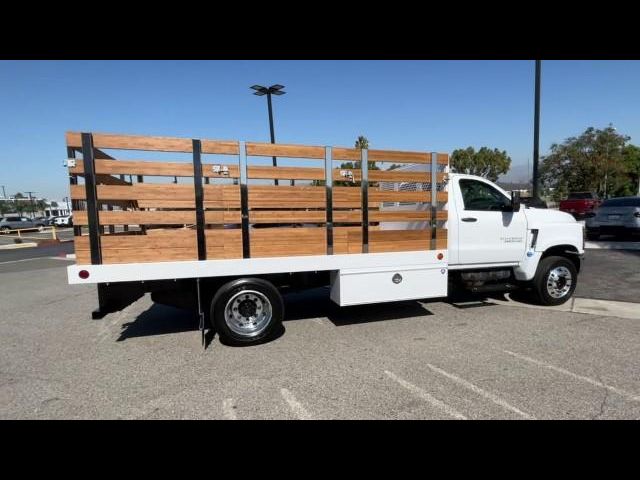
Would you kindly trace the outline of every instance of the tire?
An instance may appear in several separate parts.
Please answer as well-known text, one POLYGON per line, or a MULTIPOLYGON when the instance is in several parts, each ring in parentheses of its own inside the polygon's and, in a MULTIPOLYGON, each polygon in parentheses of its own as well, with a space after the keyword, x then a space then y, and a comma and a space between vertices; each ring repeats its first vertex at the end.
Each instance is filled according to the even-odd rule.
POLYGON ((0 232, 4 234, 8 233, 10 229, 9 227, 5 226, 1 227, 0 228, 0 232))
POLYGON ((212 299, 210 311, 210 319, 223 344, 232 345, 253 345, 261 343, 270 338, 282 329, 282 322, 284 315, 284 303, 282 297, 274 285, 265 280, 256 278, 244 278, 229 282, 221 287, 212 299))
POLYGON ((560 305, 569 300, 575 291, 577 279, 577 270, 573 262, 565 257, 555 256, 551 256, 542 259, 539 264, 534 278, 532 283, 536 299, 540 304, 549 306, 560 305))
POLYGON ((44 230, 44 226, 42 225, 38 225, 37 228, 39 232, 43 232, 44 230))

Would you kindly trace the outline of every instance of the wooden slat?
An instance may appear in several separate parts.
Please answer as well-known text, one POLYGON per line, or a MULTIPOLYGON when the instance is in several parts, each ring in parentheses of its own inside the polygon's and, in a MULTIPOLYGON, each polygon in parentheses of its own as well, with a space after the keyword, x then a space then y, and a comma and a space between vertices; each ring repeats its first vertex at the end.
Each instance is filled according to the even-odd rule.
POLYGON ((325 187, 305 186, 274 186, 252 185, 248 189, 249 208, 253 209, 256 208, 323 208, 326 204, 325 199, 326 191, 325 187))
MULTIPOLYGON (((431 182, 431 172, 419 172, 411 171, 393 170, 389 171, 383 170, 369 170, 369 181, 406 182, 414 182, 427 183, 431 182)), ((443 182, 445 179, 446 173, 437 173, 437 182, 443 182)))
POLYGON ((201 140, 201 149, 202 153, 215 154, 222 154, 239 155, 239 141, 201 140))
MULTIPOLYGON (((381 150, 368 149, 368 160, 378 162, 410 163, 427 164, 431 164, 431 152, 425 152, 403 151, 381 150)), ((354 162, 361 160, 361 152, 359 149, 351 148, 333 147, 332 152, 332 156, 333 160, 350 161, 354 162)), ((438 164, 448 164, 448 154, 438 153, 438 164)))
POLYGON ((324 223, 326 220, 326 215, 325 211, 283 210, 275 210, 255 211, 249 211, 249 219, 251 224, 280 223, 324 223))
POLYGON ((314 180, 325 180, 324 168, 294 167, 253 166, 248 166, 248 178, 261 179, 279 179, 314 180))
MULTIPOLYGON (((117 234, 101 236, 103 263, 113 263, 152 262, 183 260, 195 260, 197 256, 196 231, 191 229, 158 229, 147 231, 146 235, 117 234)), ((251 232, 251 245, 252 257, 263 257, 305 255, 323 255, 326 251, 326 230, 322 228, 254 228, 251 232)), ((431 230, 380 230, 372 229, 369 233, 369 247, 371 252, 430 250, 431 230)), ((206 229, 207 257, 211 259, 220 258, 242 258, 241 229, 206 229)), ((361 229, 357 227, 337 227, 334 231, 334 241, 335 253, 361 253, 361 229)), ((75 237, 77 264, 90 263, 89 244, 88 236, 75 237)), ((438 229, 436 249, 446 248, 447 230, 438 229)))
MULTIPOLYGON (((197 248, 164 248, 137 250, 135 249, 116 249, 112 248, 106 249, 102 249, 102 260, 103 264, 140 263, 157 262, 180 261, 197 260, 197 248)), ((76 263, 80 265, 90 264, 90 251, 81 250, 76 252, 76 263)))
POLYGON ((285 144, 255 143, 253 142, 246 142, 246 154, 249 156, 271 156, 297 158, 324 159, 325 152, 325 148, 320 146, 291 145, 285 144))
MULTIPOLYGON (((195 211, 106 211, 102 210, 98 212, 100 225, 194 225, 196 222, 195 211)), ((205 211, 205 223, 210 224, 229 224, 240 223, 240 211, 205 211)), ((77 225, 88 225, 87 211, 73 211, 74 223, 77 225)))
POLYGON ((334 147, 332 149, 332 160, 353 161, 357 161, 361 160, 361 149, 350 148, 334 147))
MULTIPOLYGON (((184 184, 135 184, 125 186, 99 185, 97 191, 99 200, 134 200, 143 201, 147 208, 160 207, 160 205, 174 204, 174 208, 193 208, 195 197, 193 186, 184 184)), ((239 186, 233 185, 204 185, 204 195, 205 207, 212 208, 240 208, 240 197, 239 186)), ((70 185, 71 198, 75 200, 85 199, 86 194, 84 185, 70 185)))
MULTIPOLYGON (((181 177, 193 177, 193 163, 140 160, 95 160, 97 174, 106 174, 101 176, 122 174, 127 175, 131 175, 181 177)), ((213 178, 235 178, 239 177, 239 166, 226 164, 228 170, 228 174, 216 173, 213 170, 214 165, 221 165, 223 164, 203 163, 203 176, 213 178)), ((82 175, 84 172, 84 166, 82 162, 78 162, 76 167, 69 168, 69 173, 82 175)), ((106 182, 100 182, 100 178, 98 178, 98 183, 108 183, 106 182)))
MULTIPOLYGON (((192 152, 192 139, 179 138, 173 137, 145 136, 124 135, 93 133, 93 143, 95 148, 138 150, 160 151, 167 152, 183 152, 187 153, 192 152)), ((77 132, 67 132, 67 146, 74 147, 82 147, 81 134, 77 132)))
POLYGON ((256 228, 251 230, 251 257, 258 257, 289 256, 308 255, 319 255, 326 254, 326 230, 323 228, 256 228))
MULTIPOLYGON (((195 230, 189 229, 172 229, 168 231, 159 232, 152 234, 153 230, 148 230, 146 235, 102 235, 100 239, 102 250, 111 248, 120 249, 136 249, 141 250, 159 248, 189 248, 197 246, 195 230)), ((74 237, 76 250, 89 250, 89 236, 74 237)))
POLYGON ((379 202, 431 202, 431 191, 383 191, 375 189, 371 189, 369 193, 370 201, 379 202))
MULTIPOLYGON (((406 222, 415 221, 427 221, 431 219, 431 214, 430 210, 412 211, 388 211, 385 210, 381 211, 370 211, 369 218, 371 222, 381 222, 408 221, 406 222)), ((437 210, 437 220, 447 220, 447 212, 443 210, 437 210)))
MULTIPOLYGON (((427 164, 431 164, 431 153, 421 152, 411 152, 384 150, 368 150, 368 160, 378 162, 408 163, 427 164)), ((437 158, 438 164, 448 164, 448 155, 439 153, 437 158)))

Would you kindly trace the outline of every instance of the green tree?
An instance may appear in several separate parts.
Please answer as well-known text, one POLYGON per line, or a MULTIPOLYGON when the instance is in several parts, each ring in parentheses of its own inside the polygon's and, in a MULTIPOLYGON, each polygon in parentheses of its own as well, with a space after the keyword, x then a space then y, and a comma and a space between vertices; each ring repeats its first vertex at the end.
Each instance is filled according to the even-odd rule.
POLYGON ((623 149, 623 160, 629 176, 630 181, 625 189, 624 195, 636 195, 640 196, 640 147, 630 144, 623 149))
POLYGON ((369 148, 369 143, 368 139, 364 136, 358 136, 358 137, 355 143, 355 148, 360 150, 369 148))
MULTIPOLYGON (((362 150, 363 149, 369 149, 369 140, 363 135, 357 137, 354 146, 354 148, 362 150)), ((344 162, 340 164, 340 169, 347 170, 361 169, 361 161, 356 161, 354 162, 344 162)), ((360 182, 341 181, 333 181, 333 186, 359 186, 360 182)), ((369 171, 374 170, 381 170, 373 161, 368 161, 368 167, 369 171)), ((311 185, 318 186, 326 185, 324 180, 314 180, 311 185)), ((370 186, 377 186, 377 182, 371 182, 370 186)))
POLYGON ((482 176, 492 181, 496 181, 500 175, 507 173, 510 168, 511 160, 506 151, 493 150, 487 147, 482 147, 476 152, 472 146, 465 149, 457 149, 452 152, 450 160, 451 167, 455 172, 468 174, 482 176))
POLYGON ((592 191, 607 197, 622 194, 629 189, 630 180, 629 167, 633 162, 633 151, 628 149, 628 162, 625 162, 624 155, 629 136, 618 134, 614 126, 610 125, 604 129, 588 128, 580 135, 576 137, 569 137, 562 144, 555 143, 550 146, 551 153, 543 157, 540 172, 540 180, 543 187, 549 190, 553 189, 552 199, 557 200, 564 198, 567 193, 573 191, 592 191))

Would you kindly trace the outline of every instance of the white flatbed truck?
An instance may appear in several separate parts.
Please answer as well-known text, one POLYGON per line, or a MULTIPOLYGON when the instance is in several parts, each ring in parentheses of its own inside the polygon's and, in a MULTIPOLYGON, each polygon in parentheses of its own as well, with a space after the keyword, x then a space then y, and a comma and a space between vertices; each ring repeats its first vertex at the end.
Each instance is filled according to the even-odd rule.
POLYGON ((340 306, 446 297, 455 288, 476 292, 505 291, 520 288, 530 290, 537 302, 550 306, 565 303, 574 293, 584 251, 584 228, 571 215, 558 211, 521 206, 517 192, 510 194, 485 178, 448 172, 447 155, 415 152, 382 151, 100 134, 67 133, 69 171, 74 209, 77 263, 68 267, 69 284, 98 284, 99 307, 93 318, 121 309, 149 291, 155 302, 195 309, 199 315, 202 332, 209 324, 227 344, 251 344, 269 339, 280 326, 285 315, 282 291, 328 285, 331 299, 340 306), (116 159, 104 152, 108 149, 150 150, 193 154, 193 163, 167 163, 116 159), (252 166, 246 158, 273 156, 320 160, 324 168, 252 166), (371 158, 420 164, 424 171, 400 172, 371 169, 371 158), (282 186, 251 183, 252 178, 314 180, 314 184, 282 186), (382 183, 404 180, 413 181, 413 190, 383 191, 382 183), (236 164, 202 163, 203 154, 231 155, 236 164), (142 176, 173 176, 172 184, 145 183, 142 176), (354 169, 333 168, 333 161, 360 158, 354 169), (178 184, 177 176, 193 177, 193 185, 178 184), (224 184, 214 187, 212 179, 221 179, 224 184), (120 233, 118 225, 129 227, 120 233))

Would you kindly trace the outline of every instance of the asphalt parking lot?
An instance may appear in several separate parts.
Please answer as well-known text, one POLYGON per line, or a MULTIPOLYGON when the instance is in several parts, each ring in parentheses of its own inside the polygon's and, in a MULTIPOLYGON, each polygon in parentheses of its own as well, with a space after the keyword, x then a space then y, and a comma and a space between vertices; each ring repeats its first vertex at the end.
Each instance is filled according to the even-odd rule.
MULTIPOLYGON (((0 263, 2 315, 0 326, 0 418, 151 418, 282 419, 640 419, 640 319, 537 308, 491 299, 472 299, 455 303, 439 301, 392 303, 339 309, 330 302, 326 289, 287 296, 285 334, 265 345, 241 348, 226 347, 214 339, 204 351, 192 313, 153 304, 147 296, 122 311, 98 321, 89 320, 96 303, 94 286, 68 286, 64 267, 71 262, 61 258, 49 257, 0 263)), ((633 272, 640 272, 640 257, 631 254, 620 260, 633 272)), ((637 278, 624 286, 638 290, 637 278)), ((586 275, 585 293, 594 287, 586 275)))

